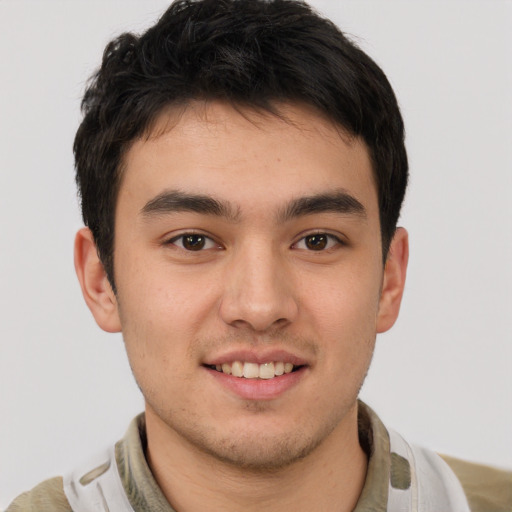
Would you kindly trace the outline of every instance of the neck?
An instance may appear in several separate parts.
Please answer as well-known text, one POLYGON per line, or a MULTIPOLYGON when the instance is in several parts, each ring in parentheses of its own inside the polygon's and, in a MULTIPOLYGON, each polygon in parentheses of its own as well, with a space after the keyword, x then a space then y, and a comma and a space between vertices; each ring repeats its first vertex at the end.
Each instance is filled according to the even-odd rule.
POLYGON ((367 458, 358 441, 357 420, 357 404, 348 415, 321 444, 306 457, 286 467, 268 472, 247 470, 227 464, 197 449, 179 436, 150 411, 146 411, 146 419, 148 442, 148 462, 159 486, 167 499, 178 512, 192 512, 204 510, 207 503, 207 510, 229 512, 243 510, 247 512, 260 511, 263 507, 268 512, 293 510, 297 512, 315 510, 343 512, 354 510, 364 484, 367 467, 367 458))

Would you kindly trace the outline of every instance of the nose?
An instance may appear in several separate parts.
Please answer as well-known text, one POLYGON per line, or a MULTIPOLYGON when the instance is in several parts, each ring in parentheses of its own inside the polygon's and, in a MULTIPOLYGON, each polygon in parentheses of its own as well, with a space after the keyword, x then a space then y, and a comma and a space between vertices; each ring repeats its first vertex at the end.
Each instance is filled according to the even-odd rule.
POLYGON ((231 258, 230 264, 226 266, 223 294, 220 307, 220 314, 224 322, 235 327, 248 327, 257 332, 264 332, 272 329, 281 328, 294 321, 298 312, 298 304, 293 292, 293 285, 284 257, 280 255, 267 244, 253 244, 231 258))

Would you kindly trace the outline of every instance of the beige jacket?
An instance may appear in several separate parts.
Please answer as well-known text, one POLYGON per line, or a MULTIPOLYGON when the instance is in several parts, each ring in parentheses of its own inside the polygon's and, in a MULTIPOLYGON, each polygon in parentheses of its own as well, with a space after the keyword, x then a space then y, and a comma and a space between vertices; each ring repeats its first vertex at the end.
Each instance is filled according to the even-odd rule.
MULTIPOLYGON (((390 444, 388 432, 375 413, 364 404, 360 402, 359 413, 359 430, 361 443, 369 458, 367 477, 360 497, 354 512, 386 512, 390 485, 402 487, 404 483, 402 468, 398 467, 399 457, 390 452, 390 444)), ((140 415, 132 421, 124 438, 115 445, 115 457, 123 489, 134 512, 175 512, 163 495, 152 475, 145 458, 144 451, 146 443, 144 416, 140 415)), ((456 475, 462 485, 472 512, 512 512, 512 472, 497 469, 456 459, 443 455, 442 457, 456 475)), ((5 512, 73 512, 63 491, 63 477, 56 477, 43 482, 30 491, 18 496, 5 512)), ((90 480, 101 474, 101 467, 83 478, 90 480)))

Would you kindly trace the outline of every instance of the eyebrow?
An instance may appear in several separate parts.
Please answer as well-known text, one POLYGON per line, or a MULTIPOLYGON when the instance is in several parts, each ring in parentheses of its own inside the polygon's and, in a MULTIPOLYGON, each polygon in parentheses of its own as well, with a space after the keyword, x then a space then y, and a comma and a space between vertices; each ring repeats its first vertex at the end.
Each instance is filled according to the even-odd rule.
POLYGON ((141 210, 142 215, 148 218, 178 212, 193 212, 201 214, 223 217, 235 222, 239 220, 240 216, 239 210, 235 208, 229 203, 218 200, 206 195, 198 194, 190 194, 184 193, 178 190, 165 191, 149 201, 145 205, 141 210))
POLYGON ((366 207, 353 196, 345 190, 340 189, 332 193, 327 193, 301 197, 291 201, 284 210, 282 210, 278 216, 279 220, 283 222, 299 217, 309 215, 321 213, 333 213, 345 215, 356 216, 366 220, 367 216, 366 207))
MULTIPOLYGON (((164 191, 164 192, 147 202, 141 210, 142 215, 147 218, 178 212, 191 212, 220 217, 224 217, 233 222, 240 221, 240 210, 230 203, 216 199, 210 196, 202 194, 189 194, 176 190, 164 191)), ((289 204, 277 214, 278 222, 285 222, 298 217, 329 212, 338 214, 358 216, 364 219, 368 216, 365 207, 354 197, 345 190, 339 190, 334 192, 307 196, 291 200, 289 204)))

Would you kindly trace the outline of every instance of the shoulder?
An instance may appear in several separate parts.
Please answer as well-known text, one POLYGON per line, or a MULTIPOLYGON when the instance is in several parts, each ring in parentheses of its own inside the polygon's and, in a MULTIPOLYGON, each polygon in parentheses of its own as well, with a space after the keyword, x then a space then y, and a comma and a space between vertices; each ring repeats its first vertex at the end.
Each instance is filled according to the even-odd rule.
POLYGON ((64 494, 62 477, 54 477, 39 484, 31 490, 20 495, 8 506, 6 512, 73 512, 64 494))
POLYGON ((512 471, 503 470, 488 466, 469 462, 444 455, 440 455, 456 475, 461 483, 466 494, 470 507, 473 512, 506 512, 512 511, 512 471))

